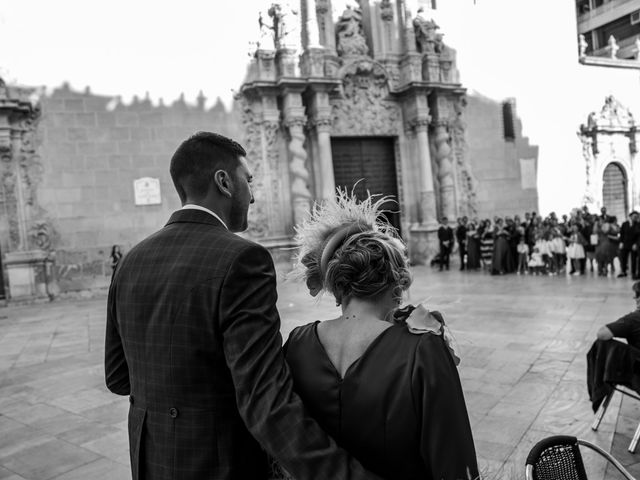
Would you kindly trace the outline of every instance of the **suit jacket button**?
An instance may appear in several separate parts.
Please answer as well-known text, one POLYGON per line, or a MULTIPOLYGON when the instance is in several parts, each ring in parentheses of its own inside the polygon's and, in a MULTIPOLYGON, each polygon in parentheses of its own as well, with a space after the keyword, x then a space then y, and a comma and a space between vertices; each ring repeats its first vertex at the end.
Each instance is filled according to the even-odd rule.
POLYGON ((169 410, 169 414, 172 418, 176 418, 178 415, 178 410, 176 408, 172 407, 169 410))

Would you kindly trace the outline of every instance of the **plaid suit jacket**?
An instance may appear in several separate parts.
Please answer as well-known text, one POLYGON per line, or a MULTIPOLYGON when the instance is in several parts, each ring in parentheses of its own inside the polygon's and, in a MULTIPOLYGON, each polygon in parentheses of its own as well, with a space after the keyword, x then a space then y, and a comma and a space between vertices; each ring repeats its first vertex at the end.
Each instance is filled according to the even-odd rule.
POLYGON ((267 475, 266 452, 276 458, 297 479, 346 479, 375 478, 344 452, 306 415, 303 405, 292 389, 290 374, 281 351, 280 319, 276 307, 276 279, 272 260, 265 248, 229 232, 212 216, 200 210, 180 210, 174 213, 165 227, 136 246, 122 259, 116 271, 109 291, 105 351, 106 385, 113 393, 130 396, 129 435, 133 480, 265 479, 267 475))

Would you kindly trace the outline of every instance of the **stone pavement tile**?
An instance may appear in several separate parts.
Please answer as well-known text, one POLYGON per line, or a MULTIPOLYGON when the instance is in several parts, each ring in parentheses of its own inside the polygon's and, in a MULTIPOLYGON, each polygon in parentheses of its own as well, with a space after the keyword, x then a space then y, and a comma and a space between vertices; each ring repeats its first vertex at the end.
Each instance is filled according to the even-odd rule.
POLYGON ((74 469, 55 478, 55 480, 122 480, 130 477, 131 473, 129 467, 113 461, 103 458, 74 469))
POLYGON ((6 458, 2 459, 2 464, 6 468, 32 480, 46 480, 50 479, 98 459, 98 455, 85 449, 72 445, 60 440, 54 439, 40 445, 21 451, 6 458))
POLYGON ((83 410, 81 414, 92 421, 110 425, 117 424, 127 418, 129 410, 129 403, 126 397, 120 397, 105 391, 105 400, 109 402, 91 409, 83 410))
POLYGON ((25 403, 19 403, 2 409, 2 414, 7 417, 28 425, 41 420, 52 418, 65 413, 65 411, 54 406, 42 403, 33 404, 25 403))
POLYGON ((60 434, 67 432, 80 427, 89 425, 92 427, 95 425, 84 417, 80 415, 65 411, 61 413, 51 417, 38 420, 31 423, 30 426, 37 429, 60 438, 60 434))
POLYGON ((0 466, 0 480, 26 480, 25 478, 14 473, 0 466))
POLYGON ((474 439, 477 455, 484 459, 498 461, 503 461, 510 456, 514 448, 514 444, 502 443, 498 437, 492 441, 486 440, 478 440, 474 439))
POLYGON ((121 431, 121 430, 114 427, 93 422, 83 418, 83 423, 77 424, 77 426, 70 428, 56 435, 56 437, 72 444, 84 446, 84 444, 94 441, 121 431))
POLYGON ((511 403, 522 406, 541 407, 546 401, 552 392, 556 389, 555 385, 548 383, 528 381, 520 381, 505 393, 502 402, 511 403))
POLYGON ((74 413, 78 413, 110 403, 113 399, 105 394, 106 390, 107 389, 92 388, 74 392, 68 395, 67 395, 53 399, 50 403, 63 409, 74 413))
POLYGON ((0 464, 4 464, 6 459, 12 456, 45 444, 55 439, 55 438, 39 430, 26 426, 22 426, 17 428, 13 428, 5 433, 4 435, 0 435, 0 464))
POLYGON ((487 415, 479 422, 474 432, 474 438, 480 441, 487 441, 491 442, 497 439, 502 443, 515 445, 519 443, 522 438, 529 429, 532 419, 522 419, 501 415, 487 415))
POLYGON ((503 397, 505 395, 496 395, 487 393, 465 390, 464 393, 466 402, 468 409, 476 414, 483 415, 487 413, 497 405, 503 397))
POLYGON ((127 432, 116 429, 115 433, 108 434, 94 440, 82 444, 83 448, 96 453, 111 460, 116 461, 124 457, 128 459, 129 457, 129 451, 128 434, 127 432))

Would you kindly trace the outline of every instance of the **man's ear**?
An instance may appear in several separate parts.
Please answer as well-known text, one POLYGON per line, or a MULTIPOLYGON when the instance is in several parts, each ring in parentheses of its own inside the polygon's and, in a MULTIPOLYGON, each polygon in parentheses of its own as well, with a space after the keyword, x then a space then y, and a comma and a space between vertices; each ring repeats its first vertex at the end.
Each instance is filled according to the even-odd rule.
POLYGON ((233 190, 232 180, 229 174, 224 170, 217 170, 214 174, 214 182, 216 186, 222 195, 231 198, 232 196, 232 188, 233 190))

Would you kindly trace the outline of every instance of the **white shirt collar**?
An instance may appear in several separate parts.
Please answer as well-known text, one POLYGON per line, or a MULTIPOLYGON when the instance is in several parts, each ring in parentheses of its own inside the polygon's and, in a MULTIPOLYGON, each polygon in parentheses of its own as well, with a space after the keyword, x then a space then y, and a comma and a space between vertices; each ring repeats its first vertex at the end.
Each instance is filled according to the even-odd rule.
POLYGON ((215 213, 209 209, 200 205, 190 204, 185 204, 181 209, 185 210, 187 209, 191 209, 200 210, 208 213, 214 217, 228 230, 228 228, 225 222, 215 213))

